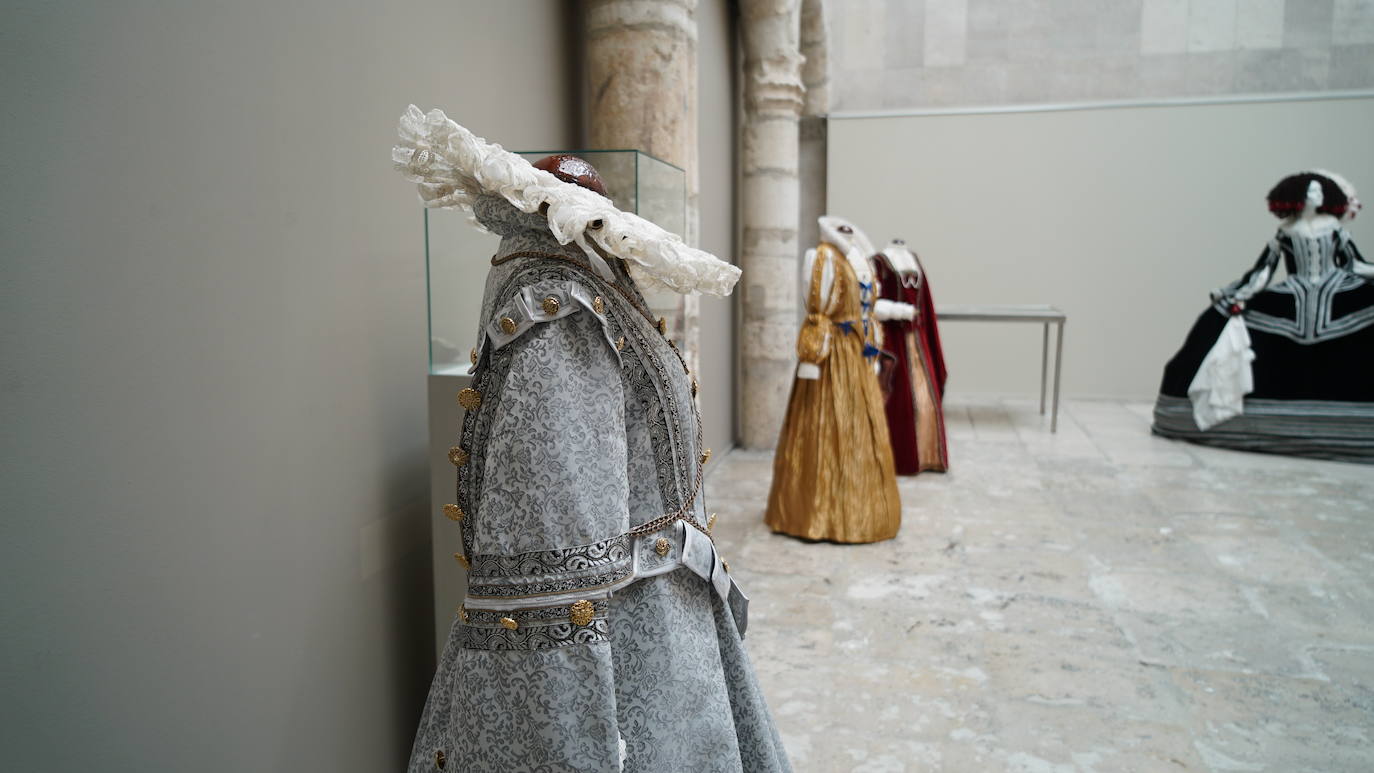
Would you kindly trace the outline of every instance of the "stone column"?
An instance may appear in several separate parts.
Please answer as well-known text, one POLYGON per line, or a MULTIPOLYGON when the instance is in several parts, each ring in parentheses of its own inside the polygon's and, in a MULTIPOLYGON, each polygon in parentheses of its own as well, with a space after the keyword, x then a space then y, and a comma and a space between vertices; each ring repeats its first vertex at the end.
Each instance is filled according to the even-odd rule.
MULTIPOLYGON (((589 139, 591 148, 629 148, 641 150, 686 170, 687 212, 683 237, 688 244, 698 244, 697 85, 697 27, 695 17, 696 0, 589 0, 587 7, 587 58, 589 106, 589 139)), ((695 372, 699 355, 699 298, 666 291, 646 294, 654 313, 668 319, 670 336, 680 344, 689 365, 695 372)))
POLYGON ((828 33, 822 0, 802 0, 801 23, 801 49, 804 59, 802 72, 805 94, 800 127, 799 192, 799 241, 803 251, 819 242, 818 217, 825 214, 827 191, 827 115, 829 108, 828 69, 828 33))
POLYGON ((805 90, 803 112, 805 116, 824 116, 829 110, 828 67, 828 35, 823 0, 802 0, 801 21, 801 52, 804 58, 802 77, 805 90))
POLYGON ((744 110, 740 151, 743 170, 741 197, 742 240, 740 264, 742 268, 743 311, 740 331, 740 441, 745 448, 772 448, 777 442, 794 373, 799 293, 798 193, 799 121, 804 95, 800 41, 801 0, 741 0, 741 27, 744 45, 744 110))

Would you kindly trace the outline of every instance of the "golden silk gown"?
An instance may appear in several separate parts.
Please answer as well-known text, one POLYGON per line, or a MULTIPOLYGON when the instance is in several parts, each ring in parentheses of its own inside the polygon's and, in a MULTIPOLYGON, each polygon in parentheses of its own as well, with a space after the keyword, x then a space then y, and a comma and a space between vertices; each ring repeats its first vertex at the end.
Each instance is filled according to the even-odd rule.
POLYGON ((826 242, 819 245, 810 278, 807 305, 808 316, 798 336, 799 362, 819 366, 818 379, 795 378, 777 449, 765 523, 775 531, 807 539, 854 543, 879 541, 895 537, 900 525, 900 504, 882 392, 866 350, 876 352, 876 321, 870 317, 875 296, 871 286, 862 285, 843 252, 826 242), (826 265, 833 266, 834 280, 827 299, 822 297, 822 278, 826 265))

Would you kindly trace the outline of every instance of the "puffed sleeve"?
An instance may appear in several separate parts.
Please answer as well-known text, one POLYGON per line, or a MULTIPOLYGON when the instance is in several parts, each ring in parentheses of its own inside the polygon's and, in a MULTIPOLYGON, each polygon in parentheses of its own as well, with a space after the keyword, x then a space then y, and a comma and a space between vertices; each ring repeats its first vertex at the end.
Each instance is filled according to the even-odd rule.
POLYGON ((629 529, 624 400, 618 353, 606 339, 601 320, 564 287, 546 284, 522 291, 487 327, 492 369, 502 371, 488 389, 494 404, 481 408, 493 411, 480 463, 483 467, 473 545, 475 553, 511 555, 590 543, 624 533, 629 529), (513 334, 501 329, 508 319, 515 322, 513 334))
POLYGON ((1267 245, 1252 268, 1237 281, 1213 291, 1211 295, 1215 302, 1228 305, 1235 303, 1244 303, 1256 294, 1265 289, 1274 278, 1281 252, 1276 239, 1267 245))
POLYGON ((1349 233, 1343 227, 1338 233, 1338 238, 1336 255, 1338 264, 1352 273, 1367 279, 1374 280, 1374 264, 1364 259, 1349 233))
POLYGON ((500 304, 484 330, 483 352, 472 385, 457 398, 467 410, 460 441, 449 456, 458 469, 458 501, 452 516, 462 531, 462 551, 454 557, 468 568, 468 591, 441 659, 415 742, 409 770, 430 772, 442 756, 451 771, 549 770, 619 771, 624 748, 616 720, 615 672, 611 649, 611 589, 633 575, 633 555, 624 536, 629 529, 625 397, 618 349, 609 339, 601 301, 574 282, 546 280, 519 289, 500 304))
POLYGON ((831 294, 833 290, 834 260, 845 258, 828 244, 822 243, 813 253, 808 253, 810 281, 807 286, 807 315, 798 336, 797 349, 799 364, 797 376, 804 379, 819 379, 819 366, 828 356, 833 325, 830 315, 832 311, 831 294))

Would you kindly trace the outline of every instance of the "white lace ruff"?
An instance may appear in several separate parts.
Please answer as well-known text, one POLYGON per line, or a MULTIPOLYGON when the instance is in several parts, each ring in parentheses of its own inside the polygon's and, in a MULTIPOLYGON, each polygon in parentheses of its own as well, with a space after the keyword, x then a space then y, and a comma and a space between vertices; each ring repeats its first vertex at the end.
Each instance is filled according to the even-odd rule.
POLYGON ((400 143, 392 149, 393 164, 409 181, 416 182, 425 207, 460 208, 472 216, 472 201, 482 194, 501 196, 523 212, 533 213, 546 203, 548 229, 561 244, 577 243, 594 266, 609 279, 609 271, 594 247, 628 262, 636 282, 652 287, 660 285, 684 294, 696 292, 728 296, 739 277, 740 269, 683 242, 681 238, 636 215, 619 210, 608 199, 535 168, 524 159, 478 137, 435 108, 426 114, 412 104, 399 120, 400 143), (601 227, 590 227, 598 220, 601 227))

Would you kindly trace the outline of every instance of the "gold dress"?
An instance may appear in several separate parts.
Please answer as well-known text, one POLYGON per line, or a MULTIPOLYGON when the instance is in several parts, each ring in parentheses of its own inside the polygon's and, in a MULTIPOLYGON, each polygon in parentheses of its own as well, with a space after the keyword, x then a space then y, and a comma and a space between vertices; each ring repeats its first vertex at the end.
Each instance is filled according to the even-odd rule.
POLYGON ((766 522, 775 531, 807 539, 854 543, 878 541, 894 537, 899 529, 901 511, 882 392, 865 348, 876 350, 876 321, 870 317, 875 294, 860 282, 844 253, 826 242, 818 247, 811 275, 807 304, 808 315, 798 336, 799 361, 819 366, 819 379, 795 379, 775 458, 766 522), (828 298, 822 298, 822 276, 827 264, 833 266, 834 278, 828 298))

